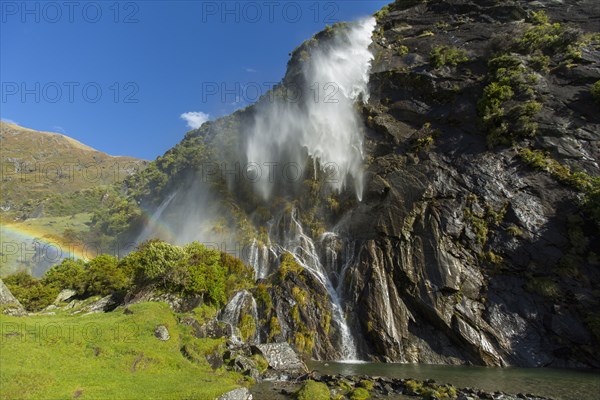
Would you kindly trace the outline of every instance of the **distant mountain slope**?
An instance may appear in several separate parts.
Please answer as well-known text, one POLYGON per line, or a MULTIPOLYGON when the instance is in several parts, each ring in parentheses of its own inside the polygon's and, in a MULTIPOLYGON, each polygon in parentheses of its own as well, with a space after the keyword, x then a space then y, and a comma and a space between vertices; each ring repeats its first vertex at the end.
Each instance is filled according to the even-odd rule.
POLYGON ((37 131, 1 121, 0 126, 0 137, 3 145, 0 152, 1 176, 0 190, 2 194, 0 200, 3 218, 24 218, 42 215, 44 210, 39 205, 53 195, 63 195, 114 183, 119 182, 132 173, 146 166, 146 161, 130 157, 112 156, 94 149, 62 134, 37 131))
POLYGON ((62 134, 37 131, 1 121, 0 126, 1 149, 0 155, 0 276, 20 270, 26 270, 36 275, 42 274, 48 267, 65 257, 94 256, 97 250, 83 252, 84 248, 97 247, 96 241, 90 235, 91 214, 108 206, 116 195, 115 185, 133 173, 146 167, 148 162, 130 157, 112 156, 94 149, 62 134))

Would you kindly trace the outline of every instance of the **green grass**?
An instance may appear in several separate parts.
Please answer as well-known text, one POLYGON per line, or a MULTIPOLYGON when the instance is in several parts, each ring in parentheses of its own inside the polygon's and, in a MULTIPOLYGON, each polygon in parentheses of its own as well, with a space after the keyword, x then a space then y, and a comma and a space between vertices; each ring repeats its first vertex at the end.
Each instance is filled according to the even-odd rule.
POLYGON ((202 356, 206 352, 211 352, 223 344, 216 340, 204 340, 193 338, 188 332, 188 327, 178 326, 175 317, 166 304, 158 303, 146 303, 131 306, 132 314, 125 314, 121 311, 88 315, 68 315, 16 317, 0 316, 2 350, 0 354, 0 398, 13 399, 130 399, 137 398, 160 399, 213 399, 223 393, 240 386, 244 381, 240 374, 219 369, 214 372, 202 356), (153 334, 155 327, 161 324, 167 326, 171 336, 170 340, 161 343, 153 334), (191 360, 184 357, 180 350, 182 345, 193 346, 201 355, 191 360), (16 331, 19 335, 10 335, 16 331))

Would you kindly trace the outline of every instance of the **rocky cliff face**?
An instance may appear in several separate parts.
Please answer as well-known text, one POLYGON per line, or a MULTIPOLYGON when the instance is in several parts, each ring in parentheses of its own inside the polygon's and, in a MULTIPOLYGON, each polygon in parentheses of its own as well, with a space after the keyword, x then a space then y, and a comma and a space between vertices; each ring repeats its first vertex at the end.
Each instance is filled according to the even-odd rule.
MULTIPOLYGON (((373 38, 368 102, 355 106, 364 124, 365 179, 360 201, 352 183, 339 193, 326 188, 327 170, 309 169, 303 179, 276 192, 268 201, 258 198, 247 181, 233 185, 224 178, 210 181, 212 191, 220 195, 219 208, 210 212, 225 215, 214 235, 221 235, 226 224, 251 248, 244 256, 257 272, 258 286, 250 291, 257 300, 256 323, 260 342, 287 340, 307 355, 321 359, 350 358, 429 363, 538 366, 600 366, 596 356, 600 348, 598 211, 600 108, 590 89, 600 78, 600 39, 597 33, 600 13, 595 1, 511 2, 448 0, 398 0, 378 13, 373 38)), ((158 206, 174 192, 177 199, 164 210, 164 223, 194 217, 182 200, 191 180, 198 182, 206 162, 239 160, 246 146, 245 126, 257 123, 267 100, 189 133, 181 143, 127 184, 130 195, 143 204, 158 206)), ((277 98, 289 86, 307 79, 303 65, 317 51, 323 51, 339 26, 321 33, 294 51, 283 83, 270 94, 277 98)), ((185 230, 175 223, 173 231, 185 230)))
MULTIPOLYGON (((597 316, 592 313, 598 302, 598 229, 582 209, 578 192, 546 171, 533 168, 522 158, 523 148, 544 150, 547 158, 594 176, 598 175, 599 106, 590 95, 590 86, 600 78, 598 36, 587 41, 581 38, 598 28, 600 10, 594 2, 574 1, 563 4, 514 2, 510 3, 457 1, 395 2, 379 22, 373 47, 376 56, 371 75, 371 99, 363 111, 372 130, 366 143, 370 157, 365 201, 352 210, 346 224, 350 236, 359 242, 347 292, 355 325, 363 334, 362 351, 380 359, 411 362, 541 366, 599 365, 592 354, 598 349, 597 316), (500 56, 510 57, 519 67, 517 74, 532 74, 530 91, 541 109, 530 118, 537 131, 519 135, 511 124, 504 134, 508 144, 495 144, 480 103, 494 78, 490 60, 500 56), (565 44, 519 46, 527 34, 548 35, 546 27, 554 22, 562 24, 552 33, 564 36, 565 44), (441 52, 460 60, 435 67, 435 55, 441 52), (544 57, 548 65, 540 71, 528 66, 533 57, 544 57), (542 9, 551 21, 536 25, 531 18, 542 9), (569 59, 567 46, 576 47, 577 57, 569 59)), ((507 69, 496 73, 504 80, 521 80, 507 69)), ((508 125, 515 118, 503 102, 508 125)))

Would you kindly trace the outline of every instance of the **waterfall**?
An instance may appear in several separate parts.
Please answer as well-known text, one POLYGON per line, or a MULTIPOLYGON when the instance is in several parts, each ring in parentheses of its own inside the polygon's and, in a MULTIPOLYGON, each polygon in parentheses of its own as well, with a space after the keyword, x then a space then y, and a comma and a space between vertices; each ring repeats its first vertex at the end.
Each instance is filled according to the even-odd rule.
MULTIPOLYGON (((369 72, 373 55, 369 50, 372 32, 375 26, 375 19, 371 17, 357 23, 336 29, 332 39, 310 50, 310 57, 301 63, 301 73, 304 86, 298 99, 276 99, 260 105, 252 126, 246 135, 249 139, 246 150, 247 161, 259 165, 283 163, 292 164, 303 170, 309 157, 313 157, 315 170, 319 166, 327 177, 327 183, 333 190, 341 191, 350 179, 353 184, 358 198, 362 199, 363 183, 363 146, 364 128, 362 120, 355 108, 355 102, 368 100, 369 72)), ((274 189, 284 183, 285 179, 262 179, 254 186, 263 199, 269 199, 274 189)))
POLYGON ((263 279, 267 277, 270 271, 269 264, 270 266, 270 259, 269 255, 271 254, 273 248, 269 240, 266 245, 261 243, 254 238, 250 247, 248 257, 248 263, 254 268, 256 279, 263 279))
POLYGON ((257 328, 254 335, 247 341, 256 343, 260 341, 260 338, 258 326, 258 315, 256 302, 253 296, 246 290, 241 290, 236 293, 221 312, 218 319, 228 324, 232 327, 232 340, 240 345, 243 341, 239 332, 239 325, 248 301, 250 302, 250 315, 253 318, 257 328))
MULTIPOLYGON (((340 333, 341 341, 341 348, 340 350, 342 361, 357 361, 358 357, 356 343, 346 320, 341 302, 341 298, 340 291, 335 289, 330 278, 329 273, 337 274, 337 268, 333 264, 328 272, 322 265, 319 255, 311 238, 304 233, 301 225, 297 219, 297 212, 294 208, 291 213, 291 217, 292 225, 287 233, 287 238, 284 248, 292 254, 298 263, 314 276, 326 289, 331 299, 332 315, 332 319, 338 328, 340 333)), ((327 249, 326 253, 332 254, 331 249, 327 249)), ((340 290, 342 285, 337 285, 340 290)))

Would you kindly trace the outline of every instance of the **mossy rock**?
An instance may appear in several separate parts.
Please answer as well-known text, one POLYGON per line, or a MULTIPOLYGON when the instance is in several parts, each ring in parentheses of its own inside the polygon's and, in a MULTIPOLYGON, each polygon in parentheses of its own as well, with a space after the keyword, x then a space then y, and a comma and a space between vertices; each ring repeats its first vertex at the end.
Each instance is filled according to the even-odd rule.
POLYGON ((374 387, 374 382, 370 380, 364 379, 359 382, 358 386, 365 389, 369 391, 372 391, 374 387))
POLYGON ((327 386, 323 383, 307 380, 304 384, 296 394, 296 399, 301 400, 330 400, 330 392, 327 386))
POLYGON ((360 387, 355 389, 354 389, 350 396, 350 400, 365 400, 370 398, 370 395, 368 390, 364 388, 360 387))

